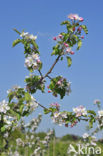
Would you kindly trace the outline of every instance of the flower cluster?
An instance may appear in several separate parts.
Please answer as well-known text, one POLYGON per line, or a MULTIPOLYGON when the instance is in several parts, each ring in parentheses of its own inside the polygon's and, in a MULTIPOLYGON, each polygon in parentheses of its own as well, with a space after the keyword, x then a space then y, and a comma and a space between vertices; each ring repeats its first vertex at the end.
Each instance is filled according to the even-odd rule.
POLYGON ((94 146, 98 145, 96 143, 96 137, 92 135, 91 137, 88 133, 84 133, 83 136, 82 136, 84 141, 88 141, 87 145, 90 146, 90 145, 94 146))
POLYGON ((37 36, 35 36, 31 34, 30 34, 27 32, 22 32, 20 35, 20 37, 22 37, 27 40, 36 40, 37 38, 37 36))
POLYGON ((20 146, 24 146, 24 143, 21 138, 17 138, 16 141, 17 145, 20 146))
MULTIPOLYGON (((61 46, 63 50, 62 53, 62 54, 67 55, 65 54, 69 54, 73 55, 74 53, 75 52, 71 50, 71 47, 69 47, 69 44, 65 42, 63 42, 62 46, 61 46)), ((53 40, 58 41, 56 42, 63 41, 63 35, 61 34, 57 35, 59 36, 53 37, 53 40)))
POLYGON ((4 100, 0 102, 0 113, 5 113, 11 108, 8 106, 8 102, 5 100, 4 100))
POLYGON ((53 103, 49 105, 52 107, 60 108, 59 107, 61 106, 56 102, 53 103))
POLYGON ((41 62, 38 54, 33 53, 32 55, 28 55, 25 59, 25 64, 28 69, 30 69, 34 70, 39 69, 41 62))
POLYGON ((49 143, 51 139, 51 138, 53 135, 53 130, 50 130, 45 137, 43 141, 41 141, 47 148, 49 143))
POLYGON ((48 87, 49 91, 48 89, 48 93, 51 93, 51 91, 56 98, 58 93, 59 94, 60 94, 61 98, 63 98, 64 94, 65 94, 69 95, 71 92, 71 82, 67 82, 67 80, 61 76, 59 76, 57 77, 52 79, 50 85, 48 87))
POLYGON ((71 82, 67 82, 65 86, 66 79, 64 78, 59 79, 61 80, 57 80, 59 81, 55 84, 59 87, 57 88, 62 88, 60 89, 65 88, 67 96, 68 95, 71 93, 71 82))
POLYGON ((30 107, 29 111, 31 112, 35 110, 38 106, 38 103, 37 102, 31 94, 31 98, 30 102, 27 103, 27 106, 30 107))
POLYGON ((85 20, 81 17, 80 18, 78 14, 69 14, 68 17, 69 19, 74 20, 79 20, 81 22, 85 20))
POLYGON ((38 118, 33 118, 29 123, 25 125, 25 128, 32 128, 30 129, 34 132, 38 127, 39 123, 40 123, 42 118, 41 114, 39 114, 38 118))
POLYGON ((73 108, 73 112, 76 113, 76 117, 84 116, 87 115, 87 112, 85 107, 83 106, 79 106, 75 108, 73 108))
POLYGON ((54 112, 53 116, 52 117, 53 122, 60 125, 60 126, 64 124, 65 124, 65 120, 67 117, 67 113, 65 112, 54 112))
POLYGON ((7 90, 7 94, 12 93, 10 92, 15 92, 21 87, 17 85, 16 85, 11 88, 12 89, 7 90))

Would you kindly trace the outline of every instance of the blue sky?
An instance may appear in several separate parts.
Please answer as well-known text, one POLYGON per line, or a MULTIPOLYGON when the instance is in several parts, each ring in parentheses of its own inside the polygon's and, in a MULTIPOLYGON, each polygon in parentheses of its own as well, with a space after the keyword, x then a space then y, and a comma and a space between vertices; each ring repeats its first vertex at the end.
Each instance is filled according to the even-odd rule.
MULTIPOLYGON (((61 104, 61 109, 71 111, 73 107, 80 105, 84 105, 89 109, 96 109, 93 104, 94 99, 99 99, 103 102, 103 69, 102 71, 103 63, 103 21, 102 19, 103 15, 103 11, 102 7, 103 5, 103 1, 91 0, 85 0, 87 1, 80 0, 76 1, 64 0, 54 0, 50 1, 46 0, 32 0, 28 1, 20 0, 17 1, 11 0, 10 1, 2 0, 0 7, 0 38, 1 42, 0 47, 0 99, 3 99, 7 96, 6 91, 14 85, 17 84, 23 87, 24 85, 24 80, 25 76, 29 74, 24 65, 23 45, 19 45, 12 49, 12 43, 18 36, 13 30, 14 27, 21 31, 24 30, 34 34, 34 35, 38 35, 37 43, 38 43, 41 54, 41 60, 44 62, 43 67, 43 73, 45 73, 55 58, 49 56, 52 51, 52 46, 55 44, 52 40, 53 36, 57 35, 64 30, 64 27, 59 25, 63 20, 67 19, 67 15, 71 13, 76 13, 84 18, 84 23, 87 25, 89 32, 88 36, 84 39, 82 48, 72 57, 73 62, 72 67, 68 69, 65 61, 56 65, 55 69, 53 70, 53 74, 60 74, 62 75, 72 82, 72 92, 70 96, 67 96, 62 100, 53 97, 47 93, 43 95, 38 92, 35 96, 39 102, 46 106, 49 106, 49 104, 56 101, 61 104)), ((40 131, 45 131, 49 128, 55 128, 57 136, 61 136, 67 133, 72 133, 80 135, 85 132, 84 127, 85 123, 81 123, 77 126, 73 128, 68 128, 56 126, 53 124, 48 116, 44 116, 41 124, 39 128, 40 131), (83 127, 81 130, 81 126, 83 127)), ((30 119, 35 116, 35 112, 28 118, 30 119)), ((42 108, 37 111, 42 113, 42 108)))

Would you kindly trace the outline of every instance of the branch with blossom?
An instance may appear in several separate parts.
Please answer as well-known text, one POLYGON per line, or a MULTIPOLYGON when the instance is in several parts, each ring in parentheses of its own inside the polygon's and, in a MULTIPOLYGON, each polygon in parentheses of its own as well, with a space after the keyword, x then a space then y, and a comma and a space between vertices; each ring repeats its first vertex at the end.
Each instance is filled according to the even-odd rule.
MULTIPOLYGON (((50 113, 50 115, 54 123, 61 125, 65 125, 66 127, 70 126, 71 127, 75 126, 78 122, 83 121, 89 122, 89 129, 90 127, 91 129, 98 118, 99 125, 103 126, 103 124, 101 120, 103 116, 103 111, 99 109, 98 116, 95 111, 91 110, 87 110, 84 106, 79 106, 75 108, 74 107, 72 112, 65 111, 61 112, 60 109, 60 105, 56 102, 51 104, 49 108, 45 107, 34 98, 33 95, 35 93, 39 90, 43 93, 45 92, 45 87, 46 79, 49 79, 48 89, 48 93, 50 93, 57 98, 58 94, 62 100, 66 95, 70 95, 71 91, 71 82, 67 80, 67 79, 60 75, 59 75, 55 77, 51 77, 51 74, 55 67, 58 62, 61 61, 66 58, 67 60, 67 65, 69 68, 72 64, 72 55, 73 55, 81 48, 83 39, 85 34, 89 34, 86 25, 81 24, 84 20, 84 19, 76 14, 71 14, 67 16, 69 20, 64 21, 60 24, 66 26, 66 32, 62 32, 53 38, 56 44, 57 45, 53 46, 53 50, 51 54, 51 56, 56 56, 56 58, 54 62, 50 67, 48 71, 44 74, 42 72, 42 68, 43 64, 41 60, 40 59, 40 55, 39 48, 36 42, 37 36, 35 36, 24 31, 20 32, 16 29, 13 30, 19 35, 19 38, 14 41, 13 43, 13 47, 20 43, 24 45, 25 65, 25 66, 30 73, 30 76, 26 77, 25 80, 26 86, 23 88, 16 86, 15 86, 7 92, 8 94, 8 102, 4 101, 1 102, 0 109, 0 131, 3 136, 8 132, 10 135, 10 133, 14 128, 14 127, 18 125, 22 118, 23 117, 29 116, 38 106, 42 107, 44 109, 44 113, 46 114, 50 113), (38 71, 38 75, 35 75, 34 71, 38 71), (75 51, 74 53, 75 46, 76 47, 77 47, 75 51)), ((98 100, 94 102, 100 107, 100 103, 98 100)), ((5 144, 3 148, 7 147, 5 142, 5 144)), ((35 127, 32 124, 32 128, 35 127)))

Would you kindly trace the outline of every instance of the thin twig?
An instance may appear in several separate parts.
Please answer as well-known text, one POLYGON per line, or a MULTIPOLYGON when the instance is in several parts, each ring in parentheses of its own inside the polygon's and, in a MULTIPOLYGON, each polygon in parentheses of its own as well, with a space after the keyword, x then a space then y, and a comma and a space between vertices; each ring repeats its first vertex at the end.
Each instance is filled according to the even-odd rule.
POLYGON ((45 75, 44 78, 48 76, 52 71, 54 67, 58 61, 61 56, 60 54, 56 59, 55 61, 49 70, 45 75))

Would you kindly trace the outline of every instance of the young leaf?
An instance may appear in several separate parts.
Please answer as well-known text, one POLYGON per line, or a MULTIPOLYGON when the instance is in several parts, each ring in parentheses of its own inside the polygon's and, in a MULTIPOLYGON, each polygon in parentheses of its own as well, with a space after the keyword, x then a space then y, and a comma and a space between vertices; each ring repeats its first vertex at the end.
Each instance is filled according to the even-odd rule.
POLYGON ((77 50, 79 50, 80 49, 82 45, 82 41, 80 39, 77 44, 78 44, 77 50))
POLYGON ((71 57, 67 56, 67 59, 68 67, 70 67, 72 63, 72 61, 71 57))
POLYGON ((20 39, 16 39, 15 41, 14 39, 12 46, 14 47, 21 42, 23 41, 20 39))
POLYGON ((88 30, 86 26, 87 25, 81 25, 82 28, 86 34, 88 34, 88 30))

